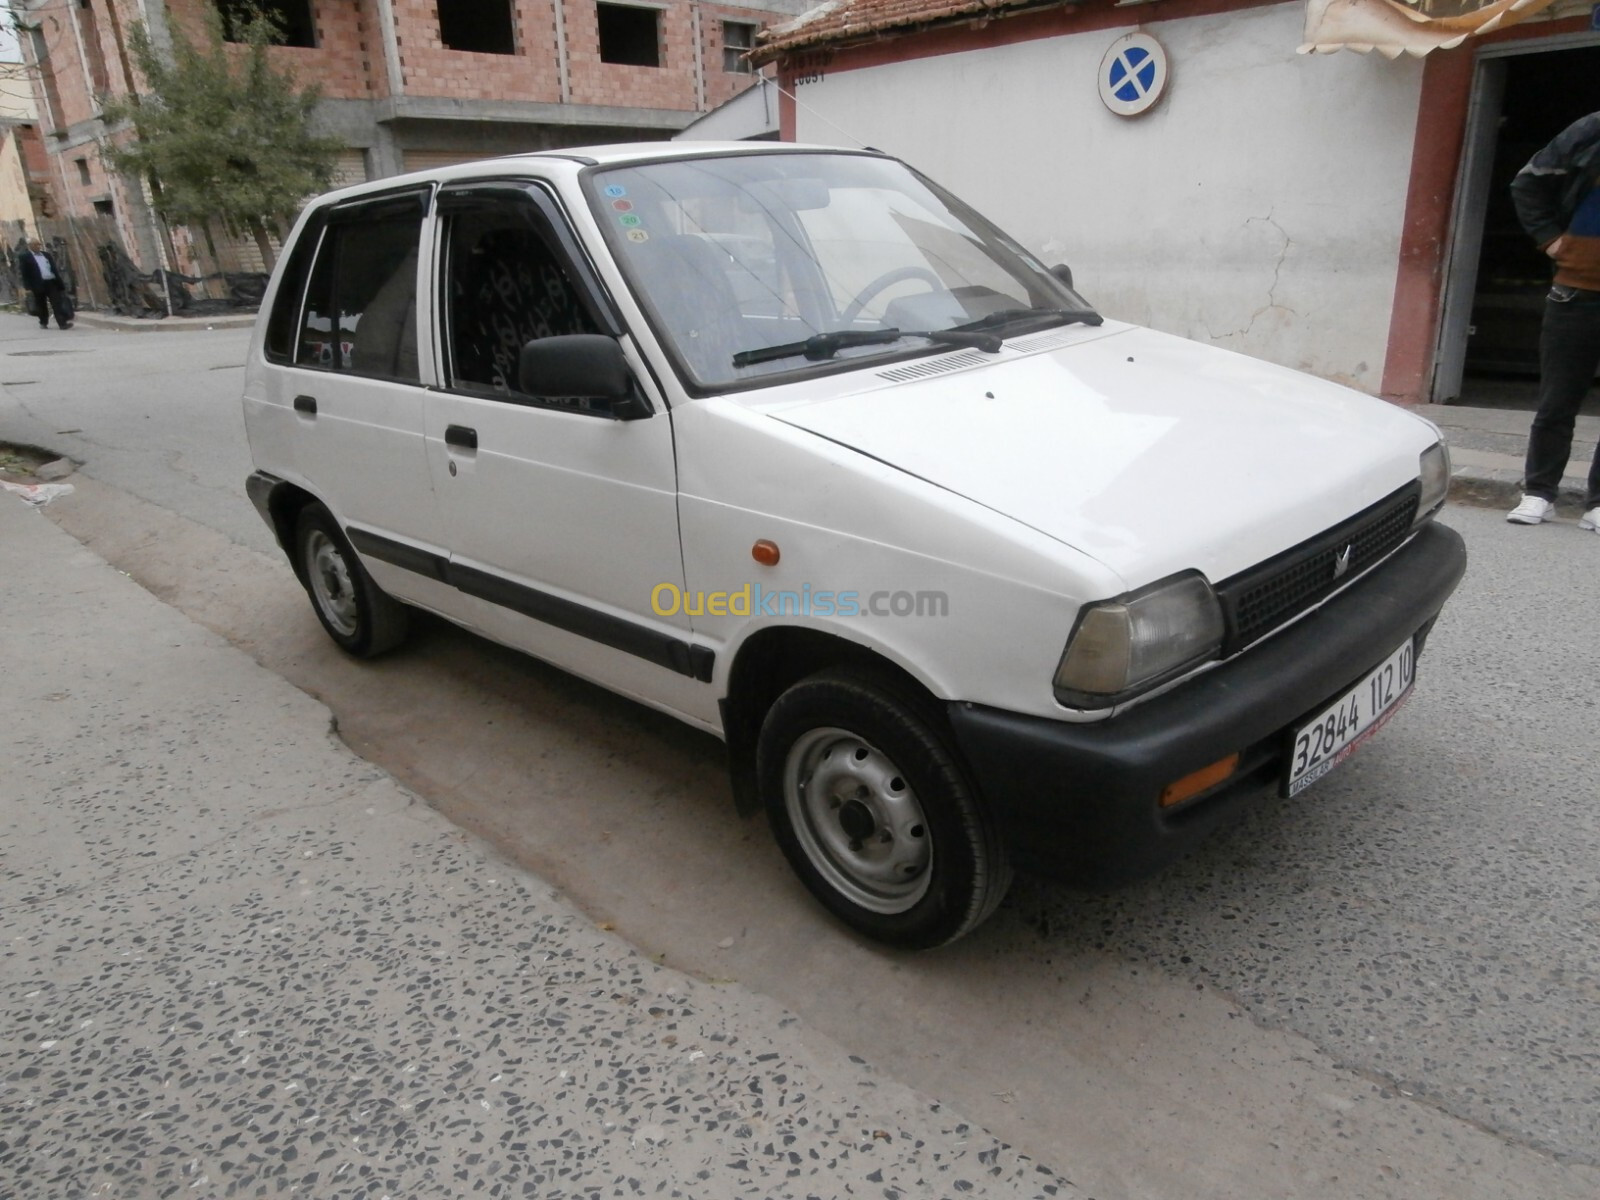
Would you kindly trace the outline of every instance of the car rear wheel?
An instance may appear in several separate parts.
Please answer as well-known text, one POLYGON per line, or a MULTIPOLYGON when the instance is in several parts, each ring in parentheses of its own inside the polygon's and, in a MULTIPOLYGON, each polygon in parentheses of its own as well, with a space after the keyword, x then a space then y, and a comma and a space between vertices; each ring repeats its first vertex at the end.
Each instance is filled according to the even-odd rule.
POLYGON ((1011 870, 1002 844, 954 750, 937 704, 886 672, 840 668, 813 675, 784 692, 766 715, 758 744, 757 765, 763 801, 777 841, 797 874, 817 899, 836 916, 866 936, 905 949, 929 948, 953 941, 991 914, 1010 884, 1011 870))
POLYGON ((358 657, 372 657, 391 649, 404 640, 409 625, 407 608, 383 592, 367 573, 327 508, 314 502, 301 511, 296 528, 296 552, 302 578, 318 618, 330 637, 346 651, 358 657))

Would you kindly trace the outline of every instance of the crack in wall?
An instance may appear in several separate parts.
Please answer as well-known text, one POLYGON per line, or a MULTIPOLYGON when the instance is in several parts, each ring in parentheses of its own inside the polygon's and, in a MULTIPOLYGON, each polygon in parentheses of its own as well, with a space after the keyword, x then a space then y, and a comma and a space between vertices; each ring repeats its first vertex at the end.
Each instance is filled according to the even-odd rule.
POLYGON ((1279 302, 1277 296, 1283 266, 1294 243, 1292 237, 1275 219, 1274 212, 1270 209, 1267 215, 1247 218, 1243 225, 1246 229, 1257 223, 1271 226, 1283 240, 1273 265, 1272 280, 1267 289, 1267 302, 1252 312, 1244 325, 1240 328, 1219 334, 1212 331, 1209 325, 1205 325, 1206 335, 1211 341, 1216 342, 1234 338, 1244 338, 1251 335, 1257 322, 1263 315, 1276 310, 1295 316, 1299 315, 1295 310, 1279 302))

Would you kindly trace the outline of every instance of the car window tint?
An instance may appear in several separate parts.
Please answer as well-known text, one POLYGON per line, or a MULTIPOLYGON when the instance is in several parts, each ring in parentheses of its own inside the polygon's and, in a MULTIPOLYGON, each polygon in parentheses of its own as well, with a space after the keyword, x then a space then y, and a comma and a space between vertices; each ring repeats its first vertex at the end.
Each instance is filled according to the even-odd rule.
POLYGON ((488 199, 450 216, 446 228, 444 300, 447 317, 448 367, 451 386, 516 394, 521 348, 530 340, 560 335, 599 332, 563 260, 540 233, 537 212, 530 201, 488 199))
POLYGON ((284 273, 269 316, 265 340, 265 353, 269 360, 276 362, 288 362, 292 359, 296 341, 295 335, 310 269, 326 220, 326 210, 308 219, 285 267, 284 273))
POLYGON ((412 383, 420 382, 417 353, 416 282, 421 212, 372 216, 358 222, 336 221, 329 226, 308 283, 295 360, 298 364, 412 383))

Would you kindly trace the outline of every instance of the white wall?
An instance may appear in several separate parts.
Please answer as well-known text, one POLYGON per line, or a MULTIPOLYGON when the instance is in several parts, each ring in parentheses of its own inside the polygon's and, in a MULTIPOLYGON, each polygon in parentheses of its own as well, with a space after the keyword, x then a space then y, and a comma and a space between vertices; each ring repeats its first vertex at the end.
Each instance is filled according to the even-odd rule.
POLYGON ((903 158, 966 199, 1050 262, 1067 261, 1084 293, 1109 315, 1239 350, 1376 392, 1381 387, 1422 72, 1420 61, 1357 55, 1299 56, 1304 7, 1292 3, 1215 16, 1144 24, 1166 49, 1172 74, 1157 108, 1136 119, 1114 117, 1099 101, 1095 76, 1105 50, 1132 26, 829 75, 797 89, 797 140, 848 145, 843 133, 903 158))

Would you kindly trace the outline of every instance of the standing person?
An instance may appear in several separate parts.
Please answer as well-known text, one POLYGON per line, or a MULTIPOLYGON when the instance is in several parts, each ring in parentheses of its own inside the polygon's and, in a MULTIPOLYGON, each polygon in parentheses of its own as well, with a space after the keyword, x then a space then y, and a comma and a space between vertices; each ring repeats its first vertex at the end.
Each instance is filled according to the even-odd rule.
POLYGON ((40 239, 34 238, 29 241, 29 251, 19 256, 18 267, 23 285, 33 294, 41 328, 48 328, 50 311, 54 311, 59 327, 64 330, 70 328, 73 322, 73 313, 70 301, 54 256, 44 249, 40 239))
MULTIPOLYGON (((1575 121, 1520 169, 1510 187, 1520 223, 1555 264, 1554 282, 1546 300, 1541 331, 1539 404, 1530 432, 1521 502, 1506 517, 1513 524, 1536 525, 1549 518, 1570 453, 1576 417, 1600 365, 1600 111, 1575 121)), ((1599 447, 1589 473, 1581 529, 1600 532, 1600 451, 1599 447)))

